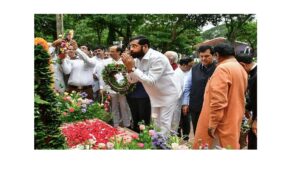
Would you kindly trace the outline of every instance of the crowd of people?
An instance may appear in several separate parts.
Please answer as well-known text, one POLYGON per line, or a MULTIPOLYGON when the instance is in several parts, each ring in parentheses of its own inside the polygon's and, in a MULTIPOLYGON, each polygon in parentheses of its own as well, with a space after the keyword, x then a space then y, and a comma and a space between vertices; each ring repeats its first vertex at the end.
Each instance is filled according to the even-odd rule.
MULTIPOLYGON (((113 127, 127 127, 139 133, 139 122, 149 125, 152 120, 162 135, 166 135, 175 130, 185 140, 190 140, 189 135, 194 135, 193 148, 197 149, 204 144, 211 148, 218 146, 235 149, 245 148, 240 143, 241 125, 244 118, 249 119, 250 130, 248 134, 248 149, 256 149, 257 134, 256 77, 257 66, 250 55, 236 55, 233 47, 228 44, 219 44, 215 46, 200 46, 198 50, 199 63, 194 63, 193 58, 187 57, 180 58, 175 51, 167 51, 163 54, 153 49, 147 37, 139 36, 131 38, 126 52, 121 46, 113 45, 107 49, 99 47, 90 51, 86 45, 78 47, 72 38, 72 34, 67 34, 66 39, 71 45, 67 46, 66 57, 61 59, 61 63, 55 63, 55 88, 59 93, 75 91, 87 93, 87 98, 100 102, 104 94, 108 94, 111 98, 111 112, 113 116, 113 127), (137 84, 133 91, 127 94, 121 94, 111 89, 103 80, 102 73, 106 65, 111 64, 123 64, 127 70, 127 77, 129 83, 137 84)), ((54 59, 59 59, 56 51, 58 42, 54 42, 50 51, 54 59)))

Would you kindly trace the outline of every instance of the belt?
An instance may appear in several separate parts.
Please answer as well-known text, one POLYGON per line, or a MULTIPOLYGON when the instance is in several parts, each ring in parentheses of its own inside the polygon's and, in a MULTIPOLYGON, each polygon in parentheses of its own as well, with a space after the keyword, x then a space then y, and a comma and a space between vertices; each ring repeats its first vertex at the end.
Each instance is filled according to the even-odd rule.
POLYGON ((82 90, 83 89, 87 89, 92 88, 92 85, 86 86, 77 86, 69 85, 69 87, 78 89, 82 90))

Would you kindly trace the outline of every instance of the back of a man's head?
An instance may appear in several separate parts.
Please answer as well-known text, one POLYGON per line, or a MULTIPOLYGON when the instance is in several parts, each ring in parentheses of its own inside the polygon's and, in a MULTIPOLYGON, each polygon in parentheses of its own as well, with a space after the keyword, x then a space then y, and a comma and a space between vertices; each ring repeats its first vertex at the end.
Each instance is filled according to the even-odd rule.
POLYGON ((189 57, 185 57, 179 60, 179 63, 182 67, 184 65, 188 65, 189 63, 193 61, 193 59, 189 57))
POLYGON ((166 51, 164 55, 167 56, 171 63, 177 63, 178 58, 178 54, 174 51, 166 51))
POLYGON ((237 61, 240 62, 247 64, 249 64, 253 62, 253 57, 251 55, 247 54, 238 54, 236 57, 237 61))
POLYGON ((218 53, 219 57, 226 57, 235 56, 235 51, 232 45, 231 45, 227 43, 223 43, 216 45, 214 48, 214 52, 217 53, 218 53))

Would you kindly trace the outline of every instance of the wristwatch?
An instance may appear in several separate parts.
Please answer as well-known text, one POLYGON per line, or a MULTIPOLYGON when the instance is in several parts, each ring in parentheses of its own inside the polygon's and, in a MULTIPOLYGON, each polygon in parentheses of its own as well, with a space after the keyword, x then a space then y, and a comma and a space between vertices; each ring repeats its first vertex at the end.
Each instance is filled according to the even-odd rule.
POLYGON ((131 70, 128 70, 128 73, 134 72, 136 69, 134 66, 131 70))

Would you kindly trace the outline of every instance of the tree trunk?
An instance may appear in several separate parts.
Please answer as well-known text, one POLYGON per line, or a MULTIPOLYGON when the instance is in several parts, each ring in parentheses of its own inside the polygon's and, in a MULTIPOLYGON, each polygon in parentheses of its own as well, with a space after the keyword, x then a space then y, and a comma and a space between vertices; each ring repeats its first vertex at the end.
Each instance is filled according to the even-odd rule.
POLYGON ((59 35, 63 35, 64 30, 63 21, 63 14, 56 14, 56 26, 57 38, 59 38, 59 35))

